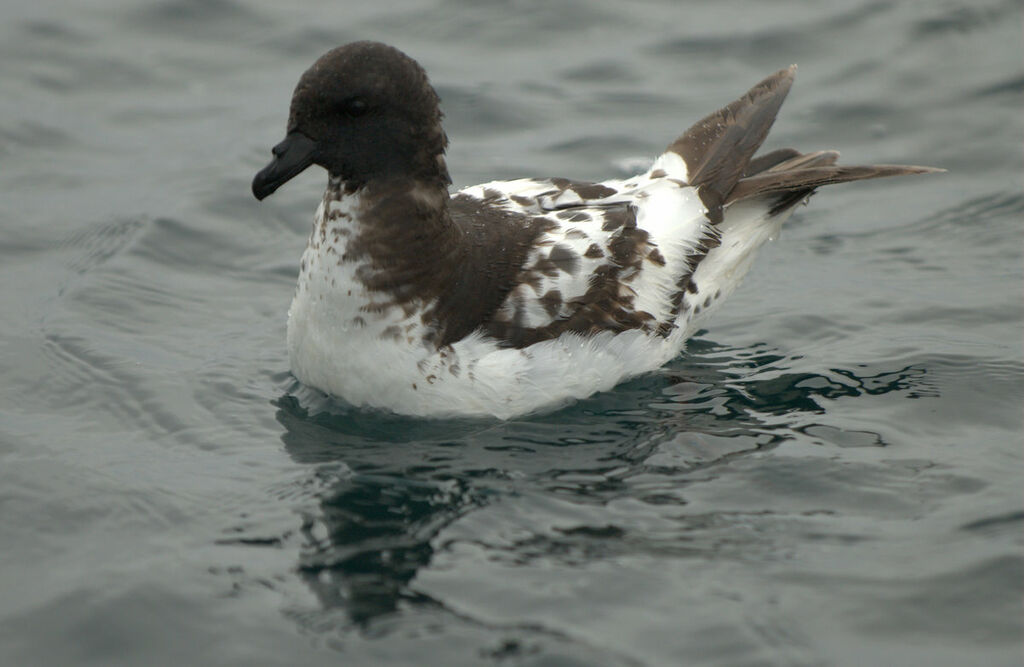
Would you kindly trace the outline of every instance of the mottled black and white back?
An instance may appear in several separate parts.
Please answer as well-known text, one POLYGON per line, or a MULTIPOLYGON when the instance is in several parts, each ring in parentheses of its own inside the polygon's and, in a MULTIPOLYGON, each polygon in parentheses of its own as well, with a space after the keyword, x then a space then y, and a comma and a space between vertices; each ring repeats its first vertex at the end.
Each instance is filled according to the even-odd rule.
POLYGON ((736 101, 698 122, 668 147, 646 173, 627 179, 590 183, 558 178, 493 182, 450 193, 439 101, 420 65, 394 48, 373 42, 358 42, 327 52, 303 75, 293 97, 287 137, 273 149, 274 159, 253 181, 253 193, 261 199, 312 163, 327 168, 330 179, 302 260, 298 287, 289 313, 288 344, 292 371, 300 381, 359 406, 371 406, 417 416, 511 416, 559 406, 658 367, 679 354, 696 324, 740 284, 760 246, 775 236, 791 209, 825 184, 938 170, 914 166, 838 166, 836 151, 802 153, 787 148, 755 157, 792 83, 796 66, 774 73, 736 101))

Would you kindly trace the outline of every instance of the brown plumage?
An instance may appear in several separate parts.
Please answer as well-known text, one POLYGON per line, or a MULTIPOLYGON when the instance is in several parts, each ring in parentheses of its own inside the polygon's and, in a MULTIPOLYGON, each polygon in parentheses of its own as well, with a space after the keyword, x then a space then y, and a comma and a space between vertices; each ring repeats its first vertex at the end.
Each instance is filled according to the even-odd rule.
POLYGON ((816 188, 824 185, 891 176, 940 172, 945 170, 928 167, 896 165, 841 166, 834 164, 840 155, 835 151, 821 151, 805 154, 790 148, 777 150, 762 156, 753 156, 765 139, 794 80, 797 65, 793 65, 762 80, 745 95, 694 124, 667 149, 683 157, 688 169, 688 183, 696 188, 708 211, 708 218, 715 223, 722 222, 722 208, 734 202, 759 197, 771 196, 778 199, 771 212, 777 214, 813 193, 816 188))

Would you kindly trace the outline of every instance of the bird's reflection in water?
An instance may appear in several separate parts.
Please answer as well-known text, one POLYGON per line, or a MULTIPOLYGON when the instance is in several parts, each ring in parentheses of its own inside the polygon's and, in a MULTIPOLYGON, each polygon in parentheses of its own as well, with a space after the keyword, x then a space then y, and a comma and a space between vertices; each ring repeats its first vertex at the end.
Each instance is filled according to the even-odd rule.
MULTIPOLYGON (((346 408, 296 389, 277 400, 277 418, 285 429, 282 439, 292 459, 309 466, 317 481, 317 501, 302 518, 303 545, 297 571, 333 619, 340 612, 346 623, 366 629, 375 620, 418 605, 445 606, 415 588, 415 575, 432 561, 447 526, 477 509, 498 501, 514 502, 517 493, 554 494, 593 506, 633 493, 642 503, 681 503, 677 494, 652 493, 630 480, 640 474, 659 475, 682 490, 690 482, 683 476, 697 468, 705 471, 739 456, 771 448, 786 440, 821 432, 819 423, 832 400, 893 393, 909 398, 929 393, 925 368, 911 364, 895 368, 832 369, 823 374, 789 371, 795 360, 758 346, 740 350, 694 339, 689 353, 658 373, 642 377, 555 413, 510 421, 420 420, 346 408), (670 440, 674 449, 689 448, 689 456, 659 457, 659 448, 670 440)), ((882 436, 871 433, 855 441, 883 447, 882 436)), ((603 539, 620 539, 616 533, 594 526, 603 539)))

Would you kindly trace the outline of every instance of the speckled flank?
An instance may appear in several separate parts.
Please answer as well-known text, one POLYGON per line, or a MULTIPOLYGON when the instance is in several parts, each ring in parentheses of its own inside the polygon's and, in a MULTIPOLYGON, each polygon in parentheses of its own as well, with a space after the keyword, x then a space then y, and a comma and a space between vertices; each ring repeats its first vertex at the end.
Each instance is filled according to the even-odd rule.
MULTIPOLYGON (((646 231, 637 228, 635 211, 628 205, 620 204, 605 208, 593 208, 588 215, 593 218, 592 224, 551 230, 540 243, 551 243, 550 251, 538 250, 517 277, 518 288, 514 290, 496 316, 483 327, 488 334, 506 345, 521 348, 571 332, 583 335, 591 335, 599 332, 649 328, 654 315, 635 308, 635 295, 628 285, 643 268, 643 261, 653 253, 656 267, 660 258, 646 231)), ((601 188, 577 189, 607 197, 617 192, 605 186, 601 188)))

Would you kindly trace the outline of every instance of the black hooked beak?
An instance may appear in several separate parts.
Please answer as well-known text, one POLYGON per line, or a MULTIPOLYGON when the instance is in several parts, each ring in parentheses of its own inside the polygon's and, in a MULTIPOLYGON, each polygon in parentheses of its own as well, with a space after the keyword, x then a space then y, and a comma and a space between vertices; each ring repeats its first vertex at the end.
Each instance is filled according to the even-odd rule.
POLYGON ((282 185, 314 163, 317 143, 296 129, 286 135, 285 139, 272 148, 273 158, 269 164, 256 175, 252 183, 252 191, 257 200, 262 200, 274 192, 282 185))

